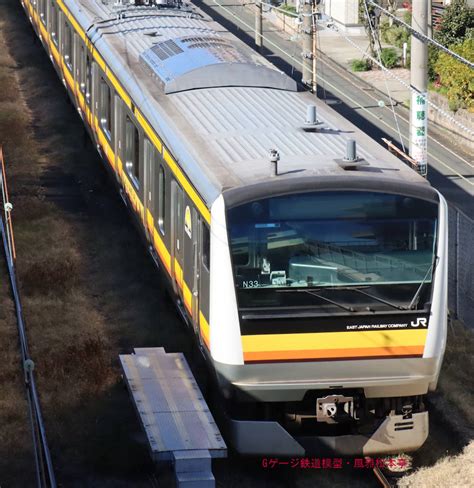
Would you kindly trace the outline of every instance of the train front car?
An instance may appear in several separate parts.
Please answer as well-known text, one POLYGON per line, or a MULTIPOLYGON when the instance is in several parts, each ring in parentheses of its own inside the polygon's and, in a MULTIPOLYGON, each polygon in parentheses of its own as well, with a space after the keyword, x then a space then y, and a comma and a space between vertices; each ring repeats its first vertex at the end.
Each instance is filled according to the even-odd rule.
POLYGON ((447 208, 444 198, 427 184, 412 184, 381 179, 317 177, 319 178, 277 180, 225 192, 212 206, 210 334, 211 352, 222 392, 226 398, 232 440, 238 452, 250 454, 300 455, 328 450, 346 455, 368 455, 416 450, 428 436, 428 414, 424 400, 425 395, 436 387, 446 341, 447 208))

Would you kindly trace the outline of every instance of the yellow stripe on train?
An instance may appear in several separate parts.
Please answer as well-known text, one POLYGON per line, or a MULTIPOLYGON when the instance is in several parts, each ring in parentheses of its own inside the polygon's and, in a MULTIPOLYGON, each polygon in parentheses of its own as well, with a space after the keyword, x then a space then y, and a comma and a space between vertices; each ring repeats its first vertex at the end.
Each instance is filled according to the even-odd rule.
POLYGON ((266 334, 241 336, 244 361, 300 360, 309 359, 328 359, 361 358, 396 356, 422 356, 428 331, 424 330, 404 330, 312 333, 288 334, 266 334))
MULTIPOLYGON (((99 66, 106 75, 112 85, 128 108, 132 110, 132 101, 104 60, 97 50, 88 38, 72 14, 64 4, 62 0, 57 0, 59 6, 71 23, 74 29, 81 39, 85 42, 86 46, 99 66)), ((206 205, 169 152, 165 149, 164 158, 171 170, 202 216, 210 225, 210 212, 206 205)), ((133 111, 139 124, 161 154, 163 150, 163 144, 161 140, 154 132, 139 109, 135 107, 133 111)), ((44 34, 49 40, 49 46, 57 65, 61 67, 62 63, 59 51, 53 42, 49 34, 44 34)), ((25 0, 27 7, 32 16, 34 24, 42 24, 36 19, 37 15, 29 0, 25 0)))
MULTIPOLYGON (((123 165, 121 160, 114 152, 105 134, 100 126, 98 118, 93 114, 85 102, 85 98, 61 56, 59 50, 34 9, 29 0, 25 0, 33 22, 37 25, 46 43, 49 47, 55 61, 72 93, 76 96, 79 106, 84 113, 85 117, 93 131, 97 134, 99 144, 108 162, 118 174, 133 208, 141 217, 143 223, 148 229, 152 238, 153 246, 164 264, 169 275, 172 275, 171 262, 171 256, 159 233, 155 227, 152 214, 148 211, 145 219, 145 209, 133 185, 123 170, 123 165)), ((195 204, 206 221, 210 224, 210 212, 197 193, 187 179, 179 166, 167 150, 139 110, 135 108, 134 113, 139 123, 158 151, 164 152, 164 159, 191 199, 195 204)), ((105 62, 62 1, 58 0, 58 4, 91 53, 127 106, 132 109, 131 99, 123 89, 115 76, 108 68, 105 62)), ((183 292, 184 304, 192 315, 192 293, 183 278, 183 271, 175 258, 174 274, 177 282, 183 292)), ((209 325, 200 310, 199 313, 200 328, 204 330, 204 341, 209 349, 209 325)))
POLYGON ((324 349, 368 347, 392 347, 410 345, 424 345, 428 332, 426 328, 422 330, 396 330, 344 332, 323 332, 291 334, 272 334, 250 335, 242 336, 242 343, 244 351, 292 350, 312 349, 324 349))

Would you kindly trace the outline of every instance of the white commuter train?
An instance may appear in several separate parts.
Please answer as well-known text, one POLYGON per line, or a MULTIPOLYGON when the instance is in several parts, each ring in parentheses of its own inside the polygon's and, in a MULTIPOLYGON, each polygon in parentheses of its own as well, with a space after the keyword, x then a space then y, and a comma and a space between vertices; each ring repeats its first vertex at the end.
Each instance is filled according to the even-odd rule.
POLYGON ((22 0, 25 10, 123 195, 138 220, 155 259, 164 272, 181 312, 194 331, 224 400, 229 423, 228 439, 241 454, 302 455, 327 449, 343 454, 379 454, 418 449, 428 436, 428 414, 423 398, 436 387, 445 347, 447 320, 447 207, 444 198, 418 174, 308 92, 299 91, 296 84, 193 5, 152 0, 22 0))

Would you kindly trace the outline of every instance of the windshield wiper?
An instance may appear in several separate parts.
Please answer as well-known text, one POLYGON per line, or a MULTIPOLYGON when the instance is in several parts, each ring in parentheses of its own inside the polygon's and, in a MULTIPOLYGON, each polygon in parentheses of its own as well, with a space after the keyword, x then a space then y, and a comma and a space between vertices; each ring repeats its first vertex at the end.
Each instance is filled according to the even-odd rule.
MULTIPOLYGON (((309 294, 321 299, 327 302, 337 306, 347 311, 353 312, 355 311, 353 307, 348 307, 332 300, 325 297, 316 292, 317 291, 321 290, 320 288, 314 289, 305 289, 300 288, 296 289, 289 289, 277 290, 277 292, 297 292, 301 293, 301 292, 309 294)), ((326 288, 322 289, 325 290, 326 288)))
POLYGON ((418 301, 420 293, 422 289, 425 284, 429 274, 432 269, 434 273, 434 270, 437 263, 438 257, 436 256, 433 260, 431 265, 428 269, 423 279, 415 293, 408 307, 408 309, 413 309, 416 301, 418 305, 418 301))
POLYGON ((346 287, 340 289, 354 291, 369 297, 375 300, 392 307, 399 310, 407 310, 407 307, 398 305, 367 292, 363 291, 363 289, 356 287, 346 287))

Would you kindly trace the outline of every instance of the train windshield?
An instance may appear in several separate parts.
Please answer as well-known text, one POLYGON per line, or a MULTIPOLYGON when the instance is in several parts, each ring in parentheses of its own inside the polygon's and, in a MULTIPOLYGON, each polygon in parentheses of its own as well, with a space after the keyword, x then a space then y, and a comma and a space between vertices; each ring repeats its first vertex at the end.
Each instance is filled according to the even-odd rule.
MULTIPOLYGON (((330 191, 287 195, 258 200, 228 210, 227 219, 236 288, 240 307, 257 307, 263 304, 282 303, 281 296, 293 294, 276 292, 334 288, 371 287, 371 291, 382 285, 385 290, 396 290, 398 285, 405 285, 407 296, 423 284, 429 286, 434 267, 434 261, 438 208, 436 203, 401 195, 355 191, 330 191)), ((307 303, 313 298, 308 293, 298 293, 307 303)))

